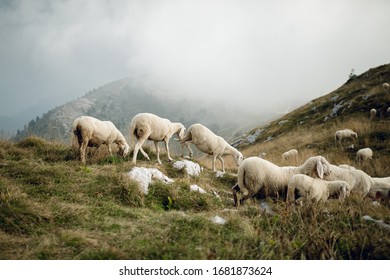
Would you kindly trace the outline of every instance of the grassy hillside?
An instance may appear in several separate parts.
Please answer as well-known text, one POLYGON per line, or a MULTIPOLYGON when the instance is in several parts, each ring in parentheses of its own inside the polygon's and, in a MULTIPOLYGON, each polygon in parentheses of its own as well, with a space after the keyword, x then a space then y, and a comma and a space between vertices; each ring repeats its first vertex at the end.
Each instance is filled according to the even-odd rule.
POLYGON ((55 142, 48 142, 33 136, 16 143, 0 141, 0 259, 386 259, 390 258, 390 232, 362 219, 364 215, 390 223, 390 210, 388 202, 376 207, 369 198, 350 197, 343 205, 334 200, 324 205, 308 206, 287 210, 284 201, 265 200, 275 214, 265 214, 256 199, 237 209, 233 208, 230 188, 236 181, 234 168, 224 178, 216 178, 214 173, 205 169, 199 177, 191 178, 182 171, 176 171, 163 155, 164 165, 158 165, 154 155, 150 163, 140 158, 139 165, 156 167, 176 181, 172 184, 153 183, 147 196, 141 193, 136 182, 129 179, 126 174, 133 166, 127 158, 107 157, 104 148, 90 154, 88 166, 80 165, 74 152, 66 145, 55 142), (189 192, 190 184, 196 184, 207 190, 210 194, 189 192), (225 225, 214 224, 210 219, 217 215, 227 220, 225 225), (221 199, 211 195, 211 191, 218 193, 221 199))
MULTIPOLYGON (((126 175, 134 167, 129 158, 107 157, 106 147, 90 152, 86 166, 80 164, 74 151, 66 143, 45 140, 34 136, 15 142, 0 140, 0 259, 390 259, 390 231, 362 218, 367 215, 390 225, 390 201, 375 203, 368 197, 351 196, 342 204, 337 200, 330 200, 324 204, 287 208, 284 201, 269 198, 261 201, 255 198, 238 208, 233 207, 231 188, 236 182, 237 167, 227 155, 225 163, 229 172, 219 179, 210 171, 211 160, 204 156, 195 158, 205 168, 199 177, 190 177, 183 172, 174 169, 163 154, 163 165, 158 165, 152 152, 151 162, 146 162, 140 154, 137 166, 155 167, 174 180, 174 184, 153 183, 147 196, 141 192, 137 184, 126 175), (189 191, 192 184, 196 184, 209 193, 203 194, 189 191), (223 225, 215 224, 210 219, 218 215, 228 222, 223 225), (219 198, 211 193, 218 193, 219 198)), ((237 139, 234 144, 247 156, 256 156, 265 151, 267 159, 279 165, 300 165, 310 156, 322 154, 333 164, 349 164, 363 170, 372 176, 390 176, 390 116, 385 112, 390 105, 390 93, 385 92, 381 86, 384 81, 390 81, 390 63, 370 70, 353 78, 334 92, 314 100, 281 118, 261 127, 257 127, 237 139), (334 140, 335 130, 350 128, 358 133, 358 139, 337 144, 334 140), (374 152, 373 160, 361 163, 355 161, 356 150, 370 146, 374 152), (290 148, 298 148, 299 158, 293 161, 282 161, 281 154, 290 148), (380 114, 373 121, 369 117, 370 108, 376 108, 380 114)))

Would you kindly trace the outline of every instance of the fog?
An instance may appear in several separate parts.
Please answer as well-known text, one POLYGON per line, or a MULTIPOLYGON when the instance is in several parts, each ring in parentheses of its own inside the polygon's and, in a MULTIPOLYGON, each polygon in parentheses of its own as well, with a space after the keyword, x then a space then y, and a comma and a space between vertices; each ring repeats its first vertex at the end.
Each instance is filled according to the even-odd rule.
POLYGON ((382 0, 340 0, 312 1, 200 0, 148 0, 130 1, 121 0, 15 1, 0 1, 0 116, 12 117, 34 106, 30 119, 40 115, 53 107, 83 95, 89 91, 110 82, 126 77, 140 77, 147 74, 166 95, 201 98, 209 102, 227 102, 237 107, 237 112, 285 112, 310 100, 330 92, 345 83, 352 69, 359 74, 371 68, 390 62, 390 38, 388 30, 390 26, 390 1, 382 0))

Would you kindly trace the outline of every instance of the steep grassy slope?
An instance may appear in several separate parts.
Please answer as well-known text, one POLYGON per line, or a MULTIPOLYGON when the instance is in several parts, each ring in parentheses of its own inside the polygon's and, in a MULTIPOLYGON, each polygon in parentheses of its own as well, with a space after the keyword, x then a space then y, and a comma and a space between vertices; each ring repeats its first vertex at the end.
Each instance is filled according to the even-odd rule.
POLYGON ((355 161, 356 151, 361 148, 370 147, 374 150, 374 161, 358 166, 373 176, 390 176, 390 114, 385 111, 390 107, 390 94, 383 89, 382 84, 386 81, 390 81, 390 63, 370 70, 351 79, 338 89, 326 95, 316 99, 280 118, 260 127, 256 127, 245 135, 235 140, 235 145, 247 156, 258 155, 263 152, 267 154, 266 158, 276 163, 285 165, 281 158, 282 153, 292 148, 298 149, 301 154, 299 162, 303 162, 309 155, 321 154, 327 157, 335 164, 347 163, 353 165, 358 165, 355 161), (334 135, 338 129, 350 128, 357 132, 359 138, 352 141, 343 141, 342 146, 335 144, 334 135), (375 120, 370 120, 370 112, 373 107, 379 112, 375 120), (349 147, 353 144, 353 148, 349 147))
POLYGON ((308 206, 287 210, 284 202, 267 199, 266 204, 274 211, 273 215, 266 214, 256 199, 239 209, 233 208, 230 189, 236 180, 233 170, 222 178, 216 178, 214 173, 205 169, 199 177, 193 178, 173 168, 164 155, 162 166, 156 164, 155 155, 150 163, 140 158, 138 163, 142 166, 156 167, 176 181, 172 184, 154 183, 147 195, 141 193, 136 182, 129 179, 126 174, 133 166, 128 160, 115 157, 107 157, 105 148, 92 153, 87 166, 80 165, 74 152, 66 145, 33 137, 15 143, 0 141, 0 259, 386 259, 390 258, 390 234, 388 230, 363 220, 364 215, 390 223, 390 208, 387 202, 375 207, 369 198, 350 197, 342 206, 338 201, 331 201, 324 205, 308 206), (207 190, 208 194, 189 192, 190 184, 196 184, 207 190), (225 225, 214 224, 210 219, 217 215, 227 220, 225 225), (220 199, 213 195, 211 191, 218 192, 220 199))

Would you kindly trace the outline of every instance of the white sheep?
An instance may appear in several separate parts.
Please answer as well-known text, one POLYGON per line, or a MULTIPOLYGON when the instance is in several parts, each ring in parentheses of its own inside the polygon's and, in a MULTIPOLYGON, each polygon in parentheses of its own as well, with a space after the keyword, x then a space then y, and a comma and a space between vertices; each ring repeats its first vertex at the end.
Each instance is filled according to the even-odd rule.
POLYGON ((350 170, 356 170, 356 168, 352 166, 345 164, 342 164, 338 165, 338 167, 350 170))
POLYGON ((390 84, 386 82, 382 84, 383 89, 387 92, 385 93, 388 93, 390 85, 388 85, 390 84))
POLYGON ((340 130, 336 131, 335 136, 335 141, 341 143, 341 140, 344 138, 351 138, 353 137, 358 138, 357 133, 350 129, 342 129, 344 130, 340 130))
POLYGON ((388 112, 386 113, 390 115, 390 107, 388 107, 386 112, 388 112))
POLYGON ((303 165, 297 167, 293 166, 286 166, 280 167, 266 160, 256 157, 251 157, 244 160, 238 168, 238 183, 232 188, 235 206, 238 206, 237 192, 239 191, 243 193, 240 203, 241 204, 247 199, 252 197, 262 190, 267 194, 272 194, 277 196, 281 193, 286 193, 289 180, 292 175, 299 174, 303 174, 315 177, 323 178, 324 174, 327 174, 330 166, 329 162, 323 156, 316 156, 308 158, 303 165))
POLYGON ((390 177, 373 177, 375 178, 371 178, 376 182, 382 183, 388 185, 382 185, 382 187, 380 188, 374 188, 376 187, 371 188, 368 195, 376 199, 390 200, 390 177))
POLYGON ((159 149, 158 142, 164 141, 167 154, 169 160, 172 161, 173 160, 170 155, 169 146, 169 141, 173 134, 177 134, 180 140, 184 136, 185 132, 185 128, 183 124, 176 122, 173 123, 169 120, 155 115, 150 113, 138 113, 131 121, 129 130, 130 132, 130 137, 132 146, 136 137, 137 140, 134 146, 132 163, 133 162, 135 165, 139 149, 146 159, 151 160, 147 154, 142 148, 142 146, 147 139, 153 141, 156 149, 158 163, 161 164, 161 161, 159 155, 159 149))
POLYGON ((377 114, 377 110, 373 108, 370 110, 370 119, 373 120, 374 120, 377 114))
POLYGON ((72 141, 78 140, 77 141, 80 151, 80 159, 83 164, 87 163, 86 162, 86 151, 87 147, 98 147, 103 144, 107 145, 108 149, 110 155, 112 155, 111 144, 114 143, 118 145, 119 149, 118 154, 122 156, 126 156, 129 151, 129 146, 121 132, 119 131, 111 121, 102 121, 93 117, 89 116, 82 116, 75 119, 73 123, 72 130, 72 141))
POLYGON ((366 160, 371 159, 372 161, 373 153, 373 152, 371 148, 364 148, 359 150, 358 150, 356 154, 356 159, 359 163, 366 160))
POLYGON ((288 183, 287 197, 286 202, 293 202, 296 193, 299 197, 296 202, 300 202, 304 200, 309 201, 317 202, 321 201, 324 202, 328 200, 331 196, 337 196, 342 202, 350 193, 350 187, 348 183, 344 181, 327 181, 317 178, 313 178, 303 174, 296 174, 291 177, 288 183))
MULTIPOLYGON (((216 171, 216 159, 218 158, 222 165, 222 172, 225 172, 224 159, 223 161, 222 155, 227 154, 232 155, 236 161, 237 167, 243 159, 243 154, 229 144, 221 137, 215 134, 209 129, 201 124, 192 124, 188 129, 185 136, 181 139, 180 144, 186 144, 191 143, 195 145, 199 150, 205 153, 213 156, 213 171, 216 171)), ((188 144, 188 148, 190 152, 190 158, 193 154, 193 151, 188 144)))
POLYGON ((297 159, 298 155, 298 150, 294 149, 292 149, 288 151, 283 153, 282 156, 283 159, 286 160, 293 159, 297 159))
POLYGON ((356 193, 361 195, 366 196, 369 191, 372 190, 386 188, 390 187, 390 184, 382 182, 375 180, 370 176, 361 170, 357 169, 351 169, 351 170, 339 167, 331 164, 330 167, 330 172, 327 174, 325 174, 323 179, 329 181, 333 181, 340 180, 345 181, 349 184, 351 189, 351 193, 356 193))

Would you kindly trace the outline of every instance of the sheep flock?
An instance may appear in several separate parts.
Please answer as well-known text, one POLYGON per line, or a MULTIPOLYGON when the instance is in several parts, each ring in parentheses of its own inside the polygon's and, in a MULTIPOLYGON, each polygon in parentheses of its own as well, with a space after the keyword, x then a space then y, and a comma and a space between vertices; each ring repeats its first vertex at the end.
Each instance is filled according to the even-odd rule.
MULTIPOLYGON (((222 137, 217 135, 204 125, 196 123, 186 128, 181 122, 174 122, 150 113, 139 113, 129 121, 128 133, 130 141, 130 146, 123 135, 111 121, 102 121, 90 116, 82 116, 75 119, 72 128, 72 140, 73 146, 78 146, 81 164, 86 164, 87 147, 106 145, 108 149, 108 153, 112 155, 111 144, 116 144, 118 148, 118 155, 125 157, 133 152, 131 164, 136 165, 139 150, 149 162, 150 158, 143 148, 143 144, 148 140, 153 142, 156 150, 158 164, 163 164, 160 158, 159 142, 164 142, 168 161, 173 162, 170 152, 169 145, 170 139, 176 134, 175 140, 181 145, 181 158, 184 158, 184 147, 188 148, 190 159, 193 155, 191 144, 195 146, 200 152, 212 157, 212 171, 217 172, 216 160, 220 160, 222 173, 226 173, 223 155, 231 155, 237 166, 237 183, 230 189, 234 206, 242 205, 245 201, 258 195, 284 200, 289 204, 295 201, 300 204, 310 202, 318 203, 325 202, 329 199, 336 198, 342 201, 351 194, 357 194, 363 196, 380 197, 384 199, 390 199, 390 181, 385 178, 374 178, 363 171, 348 165, 337 166, 330 163, 325 157, 320 155, 307 158, 301 166, 279 166, 259 156, 251 156, 245 158, 241 152, 230 144, 222 137)), ((344 139, 356 139, 359 135, 350 128, 335 131, 334 138, 335 142, 341 144, 344 139)), ((356 164, 361 165, 373 160, 373 150, 367 146, 356 153, 356 164)), ((298 150, 293 148, 282 154, 283 162, 298 163, 298 150)))

